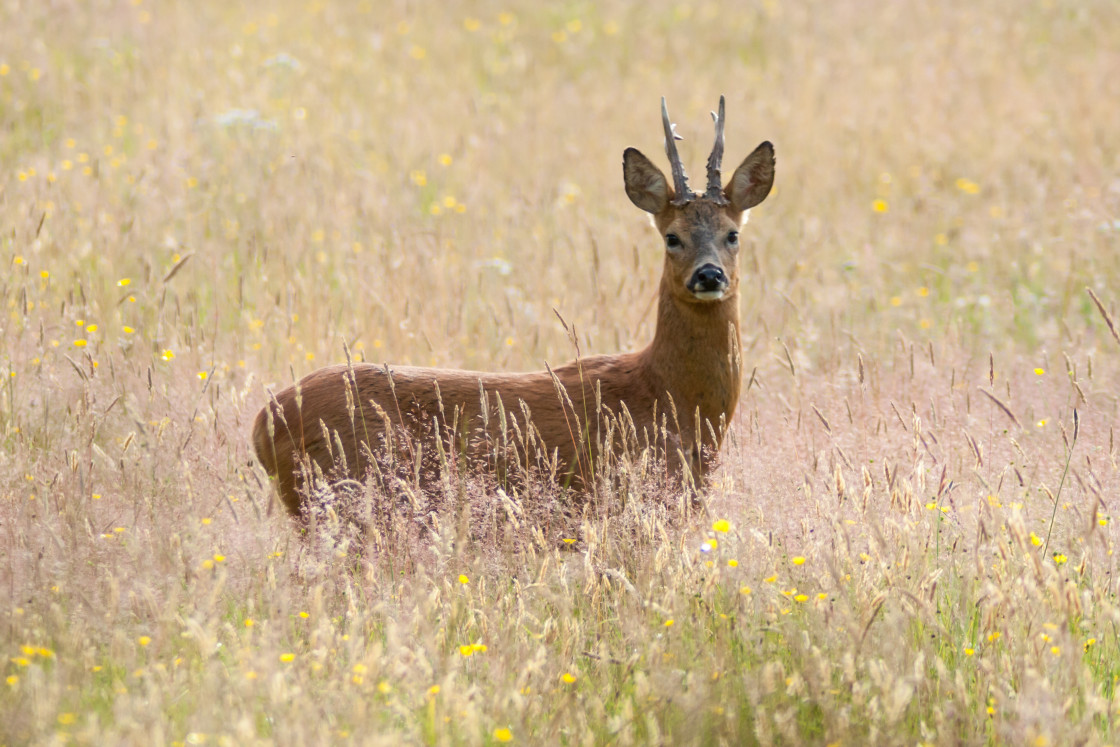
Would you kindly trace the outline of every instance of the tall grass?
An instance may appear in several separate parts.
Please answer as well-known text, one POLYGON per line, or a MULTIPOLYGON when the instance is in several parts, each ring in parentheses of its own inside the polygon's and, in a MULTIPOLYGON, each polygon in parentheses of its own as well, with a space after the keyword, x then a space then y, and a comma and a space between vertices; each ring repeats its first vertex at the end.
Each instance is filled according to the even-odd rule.
POLYGON ((1096 744, 1116 741, 1120 662, 1114 570, 1118 348, 1110 328, 1120 290, 1119 12, 1112 2, 907 2, 870 11, 864 3, 786 4, 476 3, 467 12, 427 3, 167 3, 131 2, 6 3, 0 11, 0 545, 0 743, 543 743, 1096 744), (619 157, 627 145, 659 154, 658 96, 668 96, 693 173, 711 145, 707 109, 727 93, 729 165, 767 138, 778 147, 778 185, 744 231, 744 368, 751 381, 702 507, 682 506, 676 485, 639 477, 595 507, 566 506, 544 485, 498 491, 478 480, 431 514, 399 506, 387 531, 356 538, 327 525, 321 537, 301 541, 249 451, 248 428, 266 392, 351 350, 367 360, 501 370, 530 370, 571 358, 572 346, 553 309, 574 325, 584 354, 635 349, 649 340, 662 249, 623 193, 619 157))

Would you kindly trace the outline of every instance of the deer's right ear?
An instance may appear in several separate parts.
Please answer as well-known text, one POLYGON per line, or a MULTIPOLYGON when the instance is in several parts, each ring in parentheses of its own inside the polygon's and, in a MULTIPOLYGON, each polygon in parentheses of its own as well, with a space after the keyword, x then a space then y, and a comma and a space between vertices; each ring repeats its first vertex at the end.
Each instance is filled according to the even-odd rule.
POLYGON ((636 149, 628 148, 624 153, 624 181, 627 195, 638 208, 655 215, 663 211, 668 204, 671 196, 668 184, 662 172, 646 157, 636 149))

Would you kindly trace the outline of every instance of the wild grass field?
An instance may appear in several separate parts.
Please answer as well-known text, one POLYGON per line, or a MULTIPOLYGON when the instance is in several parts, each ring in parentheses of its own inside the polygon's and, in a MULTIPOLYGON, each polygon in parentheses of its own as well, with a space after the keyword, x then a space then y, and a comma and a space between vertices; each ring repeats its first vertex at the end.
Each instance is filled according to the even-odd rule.
POLYGON ((690 3, 584 2, 165 2, 154 0, 0 0, 0 687, 0 744, 1107 744, 1120 742, 1120 603, 1116 579, 1120 488, 1116 440, 1120 354, 1120 8, 1112 0, 690 3), (300 538, 249 449, 251 421, 271 390, 350 352, 365 360, 495 370, 535 370, 575 354, 555 311, 575 327, 583 354, 639 349, 649 340, 664 249, 622 189, 621 151, 635 145, 665 168, 658 105, 667 96, 689 173, 702 175, 718 95, 727 94, 727 169, 766 139, 777 147, 777 186, 744 228, 741 264, 745 393, 701 509, 674 483, 638 484, 582 510, 477 486, 425 516, 401 505, 390 530, 355 544, 300 538))

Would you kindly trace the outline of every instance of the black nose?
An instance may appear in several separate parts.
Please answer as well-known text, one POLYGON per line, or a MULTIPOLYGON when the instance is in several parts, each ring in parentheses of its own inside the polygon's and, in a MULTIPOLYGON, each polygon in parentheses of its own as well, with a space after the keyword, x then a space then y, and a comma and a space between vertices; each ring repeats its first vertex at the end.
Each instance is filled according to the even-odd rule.
POLYGON ((707 264, 696 270, 689 283, 689 287, 692 292, 709 292, 723 290, 728 284, 727 278, 722 268, 712 264, 707 264))

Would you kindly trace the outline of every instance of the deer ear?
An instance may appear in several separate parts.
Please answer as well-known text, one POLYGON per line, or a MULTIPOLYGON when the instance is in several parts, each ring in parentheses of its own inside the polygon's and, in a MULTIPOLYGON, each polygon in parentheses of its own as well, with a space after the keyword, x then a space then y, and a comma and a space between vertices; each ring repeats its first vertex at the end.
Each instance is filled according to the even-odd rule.
POLYGON ((769 194, 773 184, 775 169, 775 160, 774 149, 771 143, 767 141, 759 145, 741 164, 734 173, 724 192, 734 210, 742 212, 763 201, 769 194))
POLYGON ((655 215, 661 212, 669 204, 670 190, 663 173, 646 157, 636 149, 628 148, 624 153, 624 181, 627 195, 638 208, 655 215))

